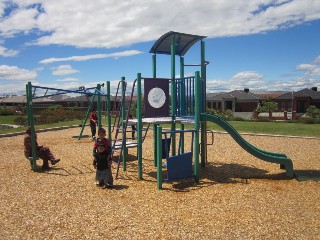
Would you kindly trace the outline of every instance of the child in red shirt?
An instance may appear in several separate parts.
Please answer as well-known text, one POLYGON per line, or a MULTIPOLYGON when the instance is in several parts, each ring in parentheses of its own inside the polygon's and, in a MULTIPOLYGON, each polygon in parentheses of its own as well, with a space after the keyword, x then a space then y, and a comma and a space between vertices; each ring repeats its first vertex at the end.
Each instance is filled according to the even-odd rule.
POLYGON ((100 128, 98 131, 98 137, 94 144, 93 151, 93 155, 94 157, 97 152, 97 150, 98 146, 104 144, 105 150, 106 152, 107 150, 108 155, 110 155, 108 163, 108 172, 109 178, 108 185, 109 187, 113 187, 113 180, 111 164, 112 166, 111 152, 112 154, 111 144, 109 140, 109 139, 106 138, 106 131, 104 128, 100 128))
POLYGON ((92 135, 92 139, 93 139, 97 138, 95 137, 96 133, 96 126, 98 122, 98 117, 96 113, 96 110, 94 109, 92 109, 90 116, 90 126, 92 135))

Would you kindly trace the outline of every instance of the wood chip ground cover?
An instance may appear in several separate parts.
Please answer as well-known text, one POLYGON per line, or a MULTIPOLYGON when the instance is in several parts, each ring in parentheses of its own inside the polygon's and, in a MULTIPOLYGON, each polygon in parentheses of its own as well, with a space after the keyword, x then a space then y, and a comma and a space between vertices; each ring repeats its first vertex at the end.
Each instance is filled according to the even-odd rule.
MULTIPOLYGON (((0 209, 0 239, 100 239, 104 238, 115 239, 320 239, 320 181, 298 181, 294 179, 288 179, 278 165, 265 162, 253 157, 236 144, 228 134, 215 134, 215 143, 208 147, 208 159, 207 166, 201 169, 201 178, 199 184, 194 184, 192 178, 163 184, 163 190, 159 191, 156 187, 156 170, 153 164, 153 135, 150 131, 143 145, 143 180, 137 180, 136 149, 129 149, 129 159, 126 173, 121 170, 113 190, 97 188, 94 181, 95 171, 92 166, 92 150, 93 142, 88 138, 78 140, 72 137, 79 134, 80 130, 75 128, 57 131, 38 133, 38 143, 50 147, 55 156, 62 159, 50 172, 33 172, 23 154, 23 136, 0 138, 0 190, 1 194, 0 209)), ((307 174, 313 171, 313 177, 320 177, 320 139, 287 138, 258 136, 243 136, 246 140, 262 150, 285 153, 293 160, 295 172, 307 174)), ((89 135, 89 129, 85 129, 84 134, 89 135)), ((112 165, 114 175, 116 165, 112 165)))

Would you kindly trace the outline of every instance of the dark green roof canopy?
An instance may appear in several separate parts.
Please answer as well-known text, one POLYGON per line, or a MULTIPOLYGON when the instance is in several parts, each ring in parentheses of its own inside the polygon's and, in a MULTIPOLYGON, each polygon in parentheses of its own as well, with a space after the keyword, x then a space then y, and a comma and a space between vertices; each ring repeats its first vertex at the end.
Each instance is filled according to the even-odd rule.
POLYGON ((171 54, 171 47, 172 39, 175 38, 176 44, 176 49, 175 54, 180 56, 184 56, 187 51, 198 41, 204 39, 202 38, 206 38, 206 36, 200 36, 182 33, 181 33, 170 31, 159 38, 152 47, 150 51, 150 53, 159 54, 171 54))

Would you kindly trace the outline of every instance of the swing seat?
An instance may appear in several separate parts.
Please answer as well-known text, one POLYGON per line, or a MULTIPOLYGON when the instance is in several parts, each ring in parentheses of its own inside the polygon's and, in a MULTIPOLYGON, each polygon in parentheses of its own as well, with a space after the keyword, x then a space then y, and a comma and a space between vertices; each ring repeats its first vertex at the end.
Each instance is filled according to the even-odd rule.
POLYGON ((191 178, 193 177, 192 168, 192 152, 188 152, 186 153, 169 157, 167 159, 167 177, 166 181, 183 179, 186 178, 191 178))

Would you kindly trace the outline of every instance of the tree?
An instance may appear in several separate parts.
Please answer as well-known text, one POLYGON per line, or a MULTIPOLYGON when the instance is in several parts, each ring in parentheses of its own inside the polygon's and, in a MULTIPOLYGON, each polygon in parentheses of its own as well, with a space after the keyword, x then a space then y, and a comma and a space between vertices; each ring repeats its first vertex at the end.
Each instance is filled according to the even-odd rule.
MULTIPOLYGON (((131 107, 130 114, 133 114, 131 115, 136 116, 137 105, 137 101, 133 101, 131 107)), ((142 114, 143 117, 144 113, 144 98, 142 95, 142 100, 141 98, 142 104, 141 108, 142 114)))
POLYGON ((306 115, 314 119, 319 118, 320 118, 320 109, 313 105, 312 105, 307 109, 306 114, 306 115))
POLYGON ((256 111, 261 112, 274 112, 277 108, 278 103, 277 105, 277 103, 270 100, 265 100, 267 101, 263 101, 261 105, 257 107, 256 111))

